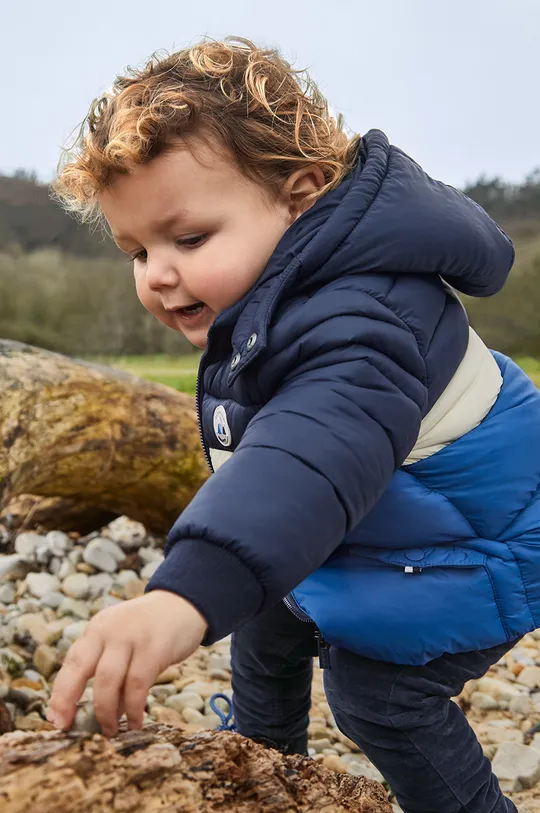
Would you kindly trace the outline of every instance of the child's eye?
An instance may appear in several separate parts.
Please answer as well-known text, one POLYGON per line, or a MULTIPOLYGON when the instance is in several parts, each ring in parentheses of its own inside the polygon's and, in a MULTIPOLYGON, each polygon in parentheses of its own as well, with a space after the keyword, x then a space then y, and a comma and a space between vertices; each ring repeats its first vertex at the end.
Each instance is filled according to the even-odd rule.
POLYGON ((129 258, 128 262, 133 263, 136 261, 145 262, 147 258, 147 254, 145 250, 141 250, 135 254, 129 257, 129 258))
POLYGON ((197 247, 203 244, 208 238, 208 234, 200 234, 184 238, 180 238, 176 241, 178 245, 193 248, 197 247))

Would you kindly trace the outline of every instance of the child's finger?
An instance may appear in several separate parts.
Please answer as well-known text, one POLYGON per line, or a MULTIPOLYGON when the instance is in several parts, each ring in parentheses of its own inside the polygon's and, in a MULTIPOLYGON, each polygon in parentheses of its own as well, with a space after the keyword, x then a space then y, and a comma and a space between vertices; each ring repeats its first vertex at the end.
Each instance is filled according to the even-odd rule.
POLYGON ((114 736, 117 731, 120 714, 120 697, 130 662, 132 649, 130 644, 117 642, 112 645, 106 646, 99 660, 95 673, 95 677, 93 685, 93 706, 95 715, 103 731, 106 736, 114 736))
POLYGON ((154 667, 158 660, 151 657, 148 652, 134 650, 124 685, 123 698, 129 728, 140 728, 143 724, 144 711, 149 690, 160 671, 154 667))
POLYGON ((54 682, 47 718, 58 728, 68 728, 72 723, 76 710, 76 705, 84 690, 87 682, 93 674, 102 652, 103 644, 99 637, 87 635, 80 638, 69 650, 62 666, 54 682))

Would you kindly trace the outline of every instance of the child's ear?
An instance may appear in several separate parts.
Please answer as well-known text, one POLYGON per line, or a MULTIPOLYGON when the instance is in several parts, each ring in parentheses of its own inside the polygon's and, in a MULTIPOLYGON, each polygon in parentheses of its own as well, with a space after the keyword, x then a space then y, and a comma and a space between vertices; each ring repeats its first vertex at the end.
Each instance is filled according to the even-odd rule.
POLYGON ((296 171, 290 175, 286 182, 284 189, 284 193, 291 217, 291 223, 295 220, 305 211, 312 206, 316 199, 316 195, 326 183, 323 171, 318 165, 311 165, 296 171))

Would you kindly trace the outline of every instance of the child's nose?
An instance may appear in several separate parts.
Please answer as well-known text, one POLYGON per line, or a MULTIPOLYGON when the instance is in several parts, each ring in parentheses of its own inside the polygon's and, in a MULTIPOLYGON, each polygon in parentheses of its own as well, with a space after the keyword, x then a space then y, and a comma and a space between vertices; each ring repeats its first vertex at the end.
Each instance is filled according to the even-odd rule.
POLYGON ((154 292, 158 292, 164 288, 173 288, 177 286, 179 281, 179 276, 177 268, 165 259, 156 259, 152 260, 149 258, 146 265, 146 281, 149 288, 154 292))

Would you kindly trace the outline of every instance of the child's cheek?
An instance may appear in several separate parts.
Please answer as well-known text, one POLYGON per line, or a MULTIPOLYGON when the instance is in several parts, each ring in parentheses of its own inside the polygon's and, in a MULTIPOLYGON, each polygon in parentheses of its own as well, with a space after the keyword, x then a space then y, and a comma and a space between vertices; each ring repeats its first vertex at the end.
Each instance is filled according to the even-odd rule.
POLYGON ((170 326, 171 316, 164 309, 158 294, 150 290, 145 283, 144 278, 135 274, 135 278, 136 292, 139 300, 144 307, 155 317, 168 326, 170 326))

